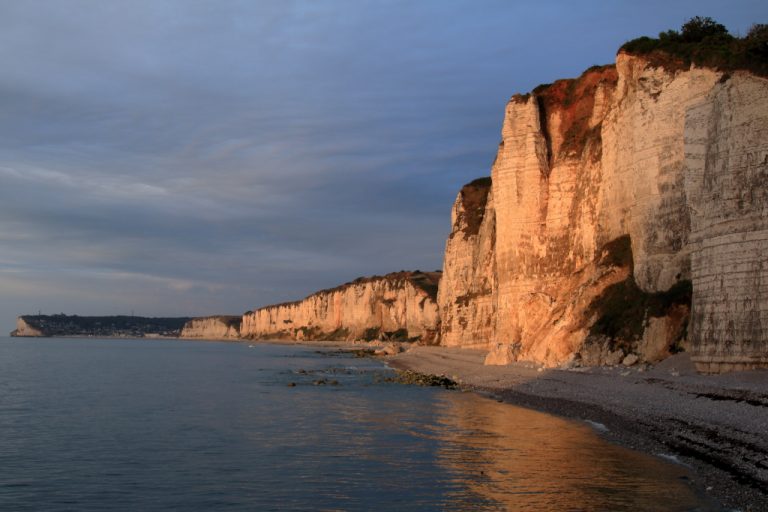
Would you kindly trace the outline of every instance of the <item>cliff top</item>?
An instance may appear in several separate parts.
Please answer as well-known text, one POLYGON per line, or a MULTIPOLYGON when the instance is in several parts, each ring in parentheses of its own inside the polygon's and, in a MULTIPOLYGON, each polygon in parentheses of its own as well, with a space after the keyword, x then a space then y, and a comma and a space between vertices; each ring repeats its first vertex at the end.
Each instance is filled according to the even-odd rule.
POLYGON ((295 305, 315 296, 336 292, 354 286, 379 281, 389 281, 402 286, 408 281, 415 287, 425 292, 432 300, 436 300, 438 286, 442 272, 441 271, 427 272, 423 272, 419 270, 413 271, 406 271, 402 270, 398 272, 393 272, 382 276, 378 275, 363 277, 359 277, 354 280, 335 287, 317 291, 300 300, 265 306, 256 310, 258 310, 295 305))
POLYGON ((744 37, 737 37, 730 34, 725 26, 710 18, 697 16, 684 23, 679 31, 671 30, 659 33, 658 38, 640 37, 627 42, 620 48, 619 52, 644 57, 653 65, 673 72, 686 69, 692 64, 724 71, 746 70, 760 76, 768 77, 768 24, 754 24, 744 37))
POLYGON ((175 325, 180 322, 190 320, 192 317, 146 317, 130 315, 83 316, 74 314, 70 315, 59 313, 61 314, 43 315, 21 315, 20 318, 27 322, 72 322, 80 324, 98 323, 102 324, 106 322, 131 324, 138 322, 146 322, 156 324, 168 324, 175 325))
POLYGON ((242 318, 241 316, 227 315, 210 315, 203 317, 196 317, 191 319, 192 321, 199 320, 219 320, 226 325, 231 326, 238 326, 241 324, 242 318))
MULTIPOLYGON (((725 27, 710 18, 697 16, 684 23, 679 31, 673 30, 661 32, 657 38, 643 36, 624 43, 616 53, 643 57, 652 65, 666 69, 672 72, 689 69, 692 64, 702 67, 708 67, 726 72, 740 70, 745 70, 759 76, 768 77, 768 24, 754 24, 743 38, 731 35, 725 27)), ((593 97, 594 88, 601 81, 617 81, 615 64, 591 66, 577 78, 567 78, 539 85, 529 93, 512 95, 511 102, 526 103, 532 95, 541 99, 544 109, 555 107, 570 107, 583 99, 593 97)))
POLYGON ((541 114, 541 121, 545 126, 544 132, 547 137, 548 158, 550 165, 559 158, 565 157, 586 147, 588 139, 598 137, 600 125, 590 127, 590 121, 593 111, 597 88, 603 85, 615 85, 618 80, 618 74, 614 64, 590 67, 577 78, 569 79, 561 79, 554 82, 537 86, 531 93, 514 95, 510 101, 517 103, 527 102, 531 96, 536 98, 541 114), (554 110, 561 113, 558 136, 554 138, 546 128, 548 117, 554 110))
POLYGON ((518 103, 524 103, 533 95, 547 98, 547 102, 557 102, 562 103, 567 106, 575 102, 578 98, 582 96, 585 88, 593 89, 599 81, 606 79, 614 81, 617 80, 614 63, 604 65, 595 65, 588 68, 578 78, 569 78, 559 79, 552 83, 544 83, 537 86, 529 93, 521 94, 519 93, 512 96, 511 101, 518 103))

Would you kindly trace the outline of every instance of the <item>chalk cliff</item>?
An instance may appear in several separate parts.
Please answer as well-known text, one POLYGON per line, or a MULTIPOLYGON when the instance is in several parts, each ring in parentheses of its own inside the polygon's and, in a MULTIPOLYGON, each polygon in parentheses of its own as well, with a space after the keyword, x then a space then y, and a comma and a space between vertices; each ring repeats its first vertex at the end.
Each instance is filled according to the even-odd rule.
POLYGON ((671 352, 688 346, 701 371, 720 371, 768 364, 768 252, 768 80, 743 71, 727 73, 707 68, 660 65, 656 59, 620 52, 615 66, 593 67, 576 80, 561 80, 514 97, 507 103, 500 146, 489 180, 462 188, 454 206, 439 298, 442 344, 489 347, 488 364, 501 364, 520 359, 533 360, 550 366, 578 362, 593 364, 659 360, 671 352))
POLYGON ((454 203, 451 216, 452 230, 446 244, 443 273, 438 292, 438 301, 441 321, 440 344, 448 346, 478 346, 483 349, 495 336, 497 291, 495 247, 496 238, 495 227, 495 215, 490 178, 480 178, 463 187, 454 203))
POLYGON ((418 271, 393 273, 386 275, 360 279, 332 289, 317 292, 300 301, 265 307, 243 315, 241 337, 265 339, 333 340, 378 339, 419 340, 426 343, 433 342, 439 329, 439 323, 436 299, 437 288, 440 272, 423 273, 418 271))
POLYGON ((242 317, 238 316, 225 316, 220 315, 194 318, 184 324, 180 334, 180 338, 188 338, 217 340, 238 339, 240 336, 240 328, 242 321, 242 317))
POLYGON ((18 337, 41 337, 45 335, 38 324, 32 320, 28 322, 24 315, 16 318, 16 329, 10 333, 11 336, 18 337))

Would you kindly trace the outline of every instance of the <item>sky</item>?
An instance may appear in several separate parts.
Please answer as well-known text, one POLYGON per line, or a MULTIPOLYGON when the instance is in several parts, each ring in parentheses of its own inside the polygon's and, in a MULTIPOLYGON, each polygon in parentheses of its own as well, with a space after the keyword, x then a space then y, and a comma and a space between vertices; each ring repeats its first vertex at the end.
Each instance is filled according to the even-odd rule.
POLYGON ((363 276, 407 269, 441 269, 452 204, 462 184, 489 173, 499 139, 504 106, 511 95, 560 78, 577 76, 588 66, 613 62, 618 46, 630 39, 678 27, 693 15, 710 16, 742 36, 754 22, 767 22, 764 0, 628 1, 402 0, 252 1, 210 0, 53 1, 0 0, 0 333, 12 330, 17 314, 44 314, 187 316, 241 313, 267 304, 289 300, 363 276))

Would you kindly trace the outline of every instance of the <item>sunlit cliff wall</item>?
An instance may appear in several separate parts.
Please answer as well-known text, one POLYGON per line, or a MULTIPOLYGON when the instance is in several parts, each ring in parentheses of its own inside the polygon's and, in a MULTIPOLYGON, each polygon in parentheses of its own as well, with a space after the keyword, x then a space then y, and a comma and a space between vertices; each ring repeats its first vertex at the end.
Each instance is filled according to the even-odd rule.
POLYGON ((232 339, 236 339, 240 337, 240 327, 242 318, 238 316, 211 316, 207 317, 194 318, 185 323, 181 331, 180 337, 185 338, 208 339, 219 340, 232 339))
POLYGON ((382 276, 359 279, 336 288, 317 292, 300 301, 266 307, 244 314, 241 333, 243 337, 267 339, 344 340, 367 339, 378 339, 419 340, 426 343, 433 342, 439 329, 437 305, 435 300, 440 273, 400 272, 382 276))
POLYGON ((468 187, 462 190, 453 208, 453 229, 446 246, 444 274, 439 296, 443 344, 489 347, 489 364, 528 359, 552 366, 575 360, 588 364, 616 363, 625 358, 654 361, 687 346, 702 371, 720 371, 768 363, 768 327, 768 202, 765 198, 768 172, 768 80, 739 71, 728 74, 704 68, 681 69, 654 65, 646 58, 620 53, 615 66, 594 67, 575 80, 562 80, 511 99, 506 108, 501 141, 483 203, 469 201, 475 210, 467 212, 468 187))
POLYGON ((462 188, 452 208, 452 230, 446 245, 443 274, 438 293, 441 321, 440 344, 450 346, 464 346, 477 345, 483 349, 495 335, 496 317, 496 299, 495 218, 490 178, 476 180, 462 188))

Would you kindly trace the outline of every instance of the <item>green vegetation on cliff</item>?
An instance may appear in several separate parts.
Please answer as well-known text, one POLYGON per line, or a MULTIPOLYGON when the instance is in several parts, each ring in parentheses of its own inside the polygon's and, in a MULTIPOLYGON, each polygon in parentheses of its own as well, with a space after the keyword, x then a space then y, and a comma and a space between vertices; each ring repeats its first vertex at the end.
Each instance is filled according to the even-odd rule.
POLYGON ((722 71, 747 70, 757 75, 768 76, 768 24, 754 24, 744 37, 737 37, 730 34, 725 26, 708 17, 697 16, 684 23, 679 31, 671 30, 660 33, 658 38, 640 37, 627 42, 620 48, 620 52, 647 56, 651 63, 671 70, 686 69, 692 64, 699 66, 714 68, 722 71))

